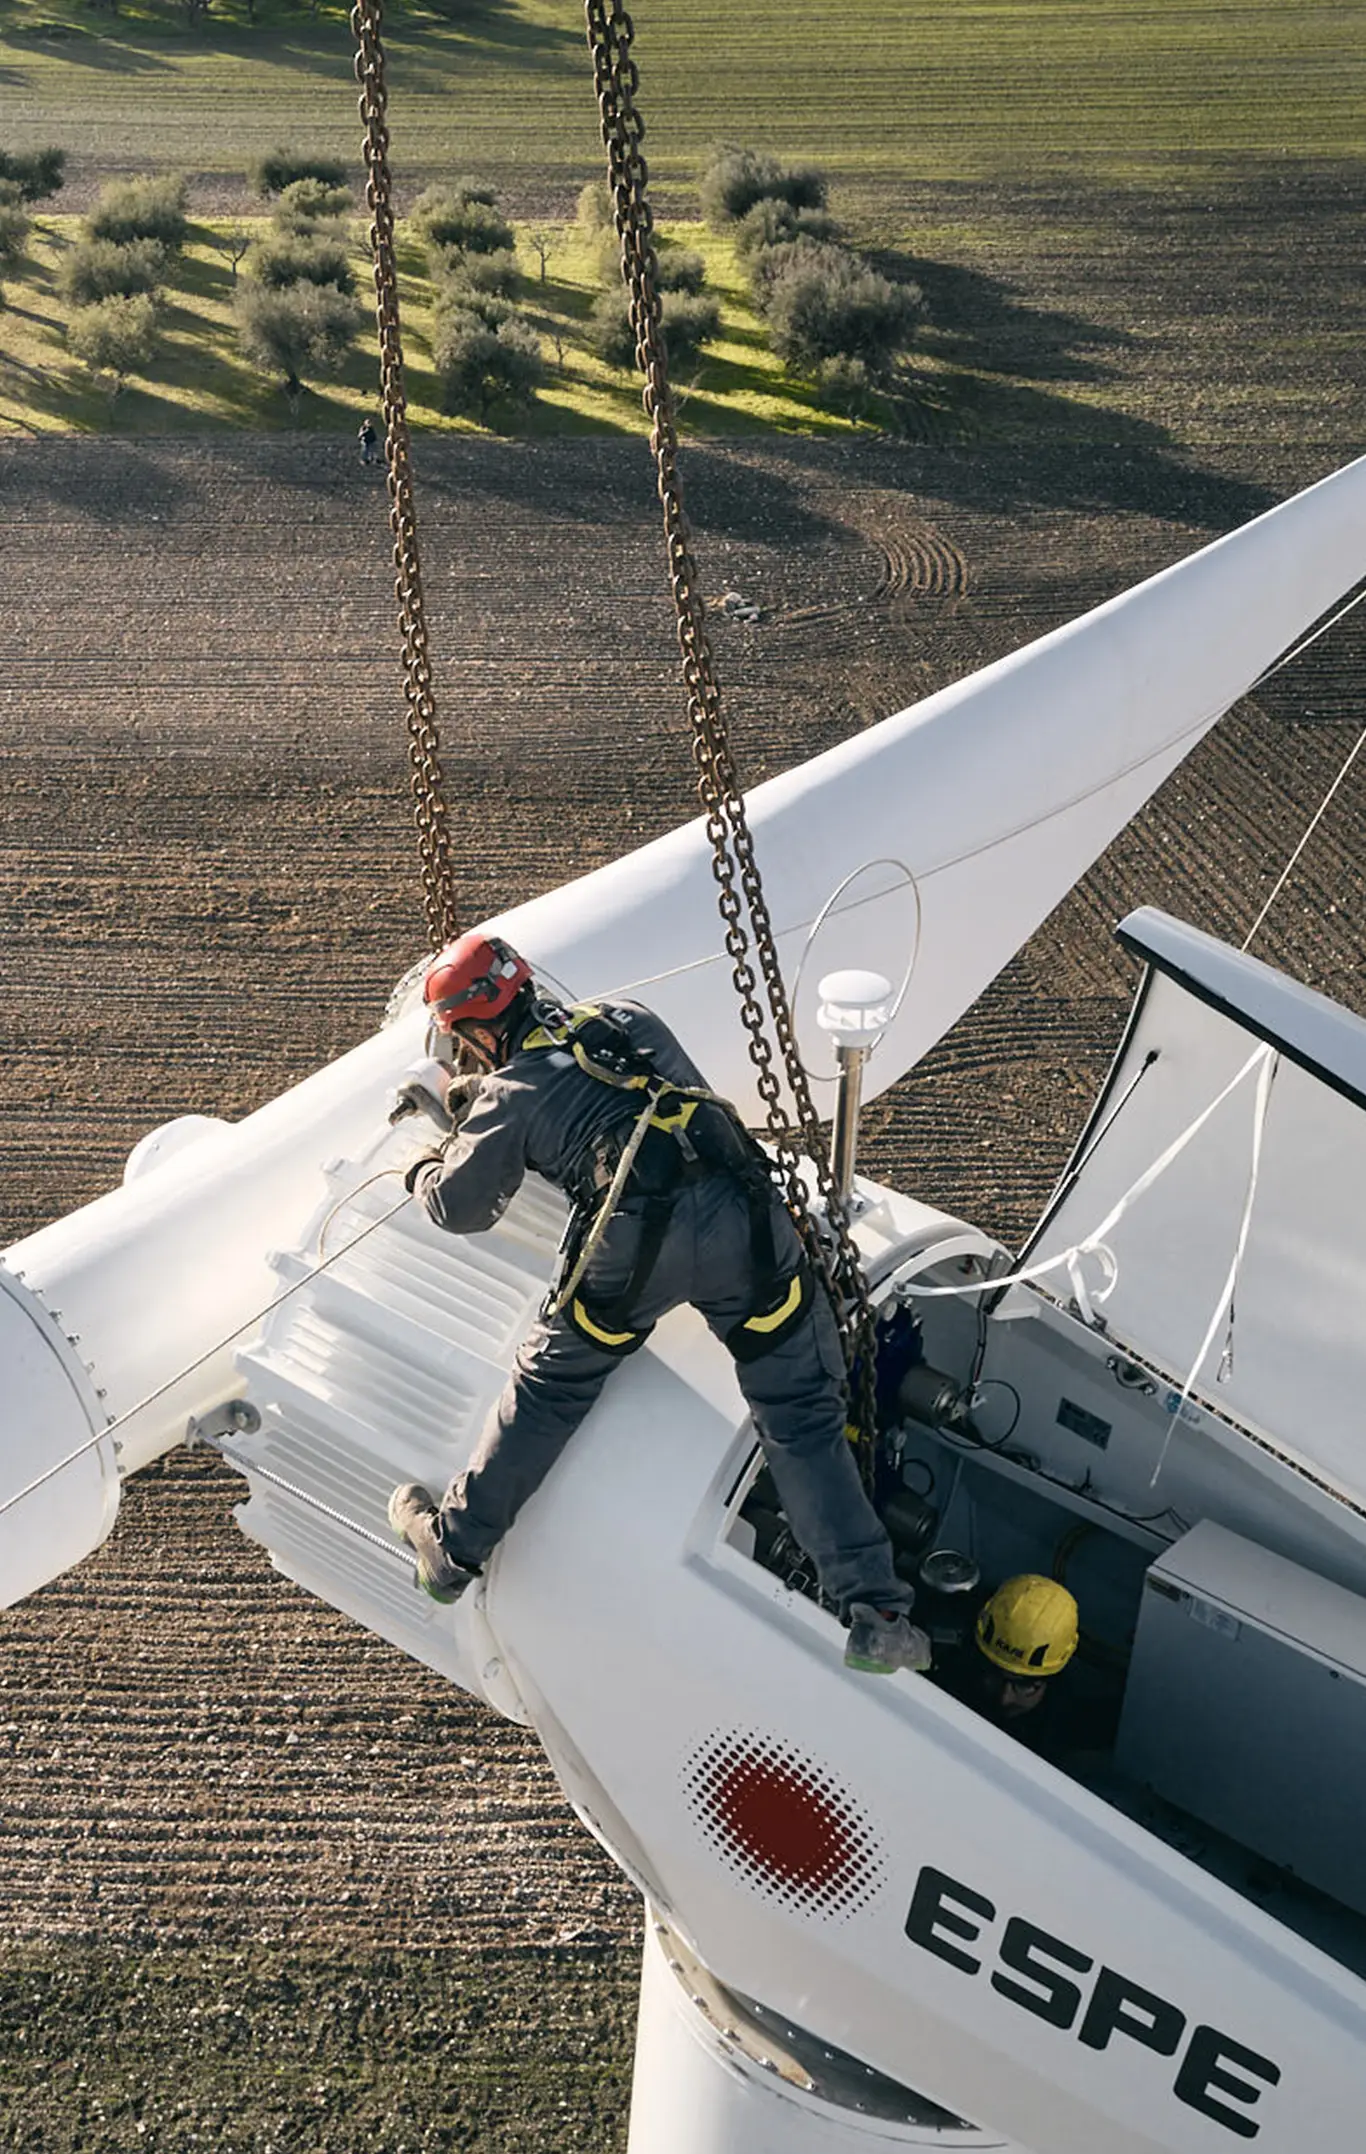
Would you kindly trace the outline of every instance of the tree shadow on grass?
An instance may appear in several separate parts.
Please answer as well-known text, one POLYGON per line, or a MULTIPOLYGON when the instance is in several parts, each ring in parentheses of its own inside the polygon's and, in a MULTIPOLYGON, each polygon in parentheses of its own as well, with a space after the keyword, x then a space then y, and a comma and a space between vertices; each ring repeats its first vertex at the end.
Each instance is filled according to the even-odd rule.
POLYGON ((589 319, 598 294, 581 286, 548 276, 544 283, 537 281, 524 301, 532 312, 581 323, 589 319))
MULTIPOLYGON (((185 254, 174 267, 174 288, 201 300, 221 304, 229 303, 241 279, 234 280, 231 264, 226 255, 216 255, 208 260, 202 256, 185 254)), ((197 243, 213 248, 213 234, 196 231, 193 235, 197 243)))
POLYGON ((116 74, 149 75, 174 72, 174 63, 133 38, 133 34, 121 38, 74 25, 61 25, 62 35, 59 41, 44 26, 19 23, 6 26, 4 34, 8 43, 19 47, 30 46, 42 52, 60 50, 61 57, 74 65, 116 74))
MULTIPOLYGON (((712 347, 704 347, 699 358, 688 361, 684 368, 676 370, 676 387, 691 379, 695 389, 712 396, 756 396, 808 402, 801 385, 788 376, 776 374, 770 368, 725 356, 712 347)), ((731 346, 738 340, 727 335, 726 343, 731 346)), ((808 407, 822 416, 812 402, 808 407)))
POLYGON ((7 300, 0 310, 0 315, 11 314, 22 318, 55 332, 60 331, 63 325, 60 319, 19 305, 12 300, 7 300))
MULTIPOLYGON (((115 25, 98 32, 76 29, 72 60, 122 71, 175 68, 179 62, 209 54, 320 75, 350 68, 350 32, 343 25, 322 20, 252 25, 208 12, 191 28, 169 21, 162 35, 131 26, 122 34, 115 25), (173 49, 175 58, 163 58, 151 49, 153 42, 173 49)), ((429 87, 432 74, 466 72, 485 54, 500 67, 512 65, 528 73, 560 70, 582 50, 581 34, 525 16, 515 10, 493 5, 462 10, 459 20, 404 14, 386 27, 389 65, 415 65, 429 87)), ((28 32, 29 42, 44 43, 35 31, 28 32)))

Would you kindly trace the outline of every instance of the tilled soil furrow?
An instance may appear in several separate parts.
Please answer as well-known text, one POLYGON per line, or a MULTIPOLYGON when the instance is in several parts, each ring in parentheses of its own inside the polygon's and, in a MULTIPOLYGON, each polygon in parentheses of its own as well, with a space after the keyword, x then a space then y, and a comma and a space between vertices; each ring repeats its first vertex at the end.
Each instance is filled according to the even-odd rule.
MULTIPOLYGON (((7 1240, 109 1187, 144 1129, 179 1112, 243 1114, 374 1028, 392 982, 422 951, 381 504, 334 445, 279 439, 265 447, 79 442, 6 446, 0 585, 19 596, 1 623, 0 874, 7 958, 0 972, 0 1222, 7 1240)), ((140 2026, 134 1985, 166 1965, 272 1952, 322 2012, 364 1963, 366 1995, 389 1995, 374 1956, 442 1942, 548 1970, 561 1937, 582 1937, 631 1992, 636 1915, 630 1889, 572 1817, 534 1742, 283 1582, 230 1522, 241 1483, 207 1457, 178 1453, 129 1485, 117 1531, 97 1556, 0 1623, 0 1927, 20 1989, 62 1968, 140 2026), (130 1955, 117 1976, 98 1955, 117 1945, 130 1955)), ((697 458, 698 546, 709 591, 739 590, 765 610, 751 628, 711 615, 740 759, 748 778, 796 763, 1164 565, 1333 460, 1299 453, 1132 466, 1128 448, 1016 452, 799 443, 697 458)), ((427 555, 466 917, 477 919, 666 830, 696 810, 648 476, 635 443, 423 443, 427 555)), ((1123 1022, 1134 971, 1109 934, 1130 904, 1149 900, 1241 937, 1347 750, 1366 671, 1366 639, 1343 626, 1212 736, 950 1036, 866 1115, 864 1166, 1018 1245, 1066 1159, 1123 1022)), ((1341 793, 1256 947, 1293 970, 1359 999, 1366 775, 1341 793)), ((184 2015, 166 2019, 168 2073, 197 2038, 184 2015)), ((241 2024, 269 2045, 275 2021, 254 1991, 241 2024)))

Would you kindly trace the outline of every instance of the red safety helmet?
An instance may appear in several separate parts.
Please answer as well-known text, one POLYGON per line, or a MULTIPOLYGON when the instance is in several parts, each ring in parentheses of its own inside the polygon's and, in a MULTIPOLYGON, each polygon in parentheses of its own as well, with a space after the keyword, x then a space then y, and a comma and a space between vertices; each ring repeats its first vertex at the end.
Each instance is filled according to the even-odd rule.
POLYGON ((518 953, 500 939, 475 930, 458 937, 432 960, 424 980, 423 995, 431 1020, 439 1031, 447 1033, 465 1024, 498 1027, 498 1022, 532 979, 532 969, 518 953))

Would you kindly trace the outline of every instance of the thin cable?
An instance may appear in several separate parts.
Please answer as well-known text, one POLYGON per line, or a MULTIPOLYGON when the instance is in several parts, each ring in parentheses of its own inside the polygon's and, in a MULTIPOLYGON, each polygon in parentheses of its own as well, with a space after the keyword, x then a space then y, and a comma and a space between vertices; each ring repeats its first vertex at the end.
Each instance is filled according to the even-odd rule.
POLYGON ((0 1516, 113 1435, 120 1428, 170 1391, 249 1328, 261 1322, 302 1286, 309 1283, 396 1215, 410 1201, 407 1191, 392 1208, 364 1227, 331 1256, 322 1259, 255 1313, 245 1318, 217 1342, 121 1414, 111 1420, 91 1438, 43 1472, 15 1494, 0 1503, 0 1516))
POLYGON ((1301 654, 1366 599, 1366 582, 1362 587, 1334 614, 1309 633, 1298 643, 1271 664, 1251 685, 1244 693, 1251 695, 1301 654))
MULTIPOLYGON (((1322 817, 1366 742, 1365 728, 1347 758, 1240 947, 1243 952, 1247 951, 1289 878, 1322 817)), ((1278 659, 1257 678, 1246 693, 1250 696, 1298 657, 1366 599, 1366 582, 1362 587, 1334 613, 1278 659)))
POLYGON ((338 1199, 331 1208, 322 1222, 317 1239, 319 1258, 323 1258, 327 1233, 333 1221, 342 1209, 375 1183, 394 1175, 404 1175, 408 1170, 398 1167, 389 1167, 380 1170, 338 1199))
POLYGON ((1364 728, 1354 745, 1257 916, 1240 947, 1244 953, 1248 950, 1293 871, 1318 825, 1366 742, 1366 728, 1364 728))
POLYGON ((1259 1046, 1217 1095, 1126 1190, 1103 1219, 1087 1236, 1052 1257, 1007 1274, 945 1286, 908 1285, 911 1298, 956 1298, 1001 1290, 1018 1284, 1031 1283, 1064 1266, 1088 1320, 1089 1301, 1106 1301, 1118 1280, 1118 1266, 1104 1239, 1203 1129, 1213 1115, 1254 1070, 1262 1068, 1275 1053, 1269 1045, 1259 1046), (1088 1294, 1080 1275, 1080 1258, 1094 1254, 1105 1273, 1105 1286, 1088 1294))

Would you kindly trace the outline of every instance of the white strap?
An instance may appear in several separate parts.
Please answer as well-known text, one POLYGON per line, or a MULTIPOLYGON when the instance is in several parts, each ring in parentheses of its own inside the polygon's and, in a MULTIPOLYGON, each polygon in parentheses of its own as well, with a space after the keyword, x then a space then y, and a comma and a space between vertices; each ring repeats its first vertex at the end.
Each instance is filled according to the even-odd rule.
MULTIPOLYGON (((1274 1065, 1274 1049, 1264 1044, 1258 1047, 1223 1089, 1134 1182, 1090 1234, 1053 1257, 1009 1274, 948 1286, 915 1287, 916 1298, 953 1297, 997 1291, 1013 1285, 1032 1282, 1059 1268, 1066 1268, 1075 1298, 1086 1322, 1092 1320, 1093 1304, 1106 1302, 1118 1281, 1120 1265, 1105 1239, 1188 1146, 1216 1112, 1254 1070, 1261 1070, 1254 1134, 1255 1159, 1259 1161, 1265 1106, 1262 1087, 1274 1065), (1100 1285, 1087 1287, 1082 1268, 1084 1258, 1095 1258, 1102 1273, 1100 1285)), ((1248 1211, 1239 1244, 1239 1259, 1246 1237, 1248 1211)), ((1215 1324, 1229 1305, 1226 1299, 1221 1305, 1215 1324)))
MULTIPOLYGON (((1267 1048, 1259 1073, 1254 1112, 1248 1182, 1238 1235, 1225 1283, 1193 1364, 1170 1415, 1163 1442, 1149 1485, 1155 1486, 1167 1456, 1175 1426, 1188 1401, 1221 1322, 1232 1311, 1240 1270, 1249 1234, 1258 1181, 1264 1132, 1273 1080, 1279 1059, 1267 1048)), ((1232 1366, 1232 1341, 1230 1329, 1224 1361, 1218 1373, 1218 1381, 1226 1381, 1232 1366)))

